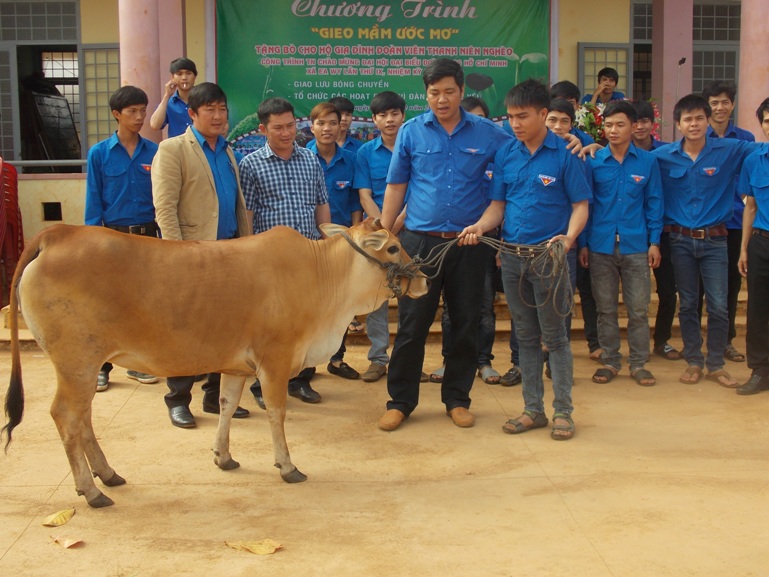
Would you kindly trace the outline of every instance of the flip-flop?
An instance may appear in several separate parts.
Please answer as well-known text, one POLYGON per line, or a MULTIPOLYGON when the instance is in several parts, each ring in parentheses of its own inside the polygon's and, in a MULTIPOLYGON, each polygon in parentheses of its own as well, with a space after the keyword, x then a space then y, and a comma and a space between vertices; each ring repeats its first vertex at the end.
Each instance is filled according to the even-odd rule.
POLYGON ((352 334, 356 334, 361 333, 366 329, 363 324, 356 320, 354 320, 348 324, 348 332, 352 334))
POLYGON ((617 376, 617 372, 609 368, 605 367, 596 370, 592 378, 593 382, 601 384, 606 384, 610 382, 617 376))
POLYGON ((600 364, 603 364, 602 357, 604 350, 600 348, 594 351, 590 352, 589 355, 590 360, 596 362, 600 364))
POLYGON ((681 353, 676 349, 667 343, 653 347, 654 354, 659 356, 667 360, 680 360, 682 357, 681 353))
POLYGON ((732 378, 730 374, 724 369, 720 369, 715 371, 710 371, 706 376, 707 379, 713 381, 717 383, 721 386, 727 388, 736 388, 741 385, 732 378), (727 382, 725 382, 721 379, 726 379, 727 382))
POLYGON ((702 376, 703 372, 701 367, 690 365, 684 372, 679 379, 679 382, 692 385, 697 384, 700 380, 702 376), (685 379, 685 376, 689 377, 689 379, 685 379))
POLYGON ((491 365, 485 365, 480 367, 478 371, 478 376, 482 378, 485 383, 493 385, 500 384, 500 380, 501 376, 491 365))
POLYGON ((638 385, 645 386, 653 386, 656 384, 656 380, 651 372, 643 368, 639 368, 631 372, 631 377, 635 380, 638 385))
POLYGON ((445 369, 445 365, 444 365, 438 369, 437 369, 430 374, 429 381, 435 383, 442 383, 444 375, 445 369))
POLYGON ((746 358, 745 355, 737 351, 731 343, 727 347, 724 353, 724 357, 728 360, 734 362, 744 362, 746 358))

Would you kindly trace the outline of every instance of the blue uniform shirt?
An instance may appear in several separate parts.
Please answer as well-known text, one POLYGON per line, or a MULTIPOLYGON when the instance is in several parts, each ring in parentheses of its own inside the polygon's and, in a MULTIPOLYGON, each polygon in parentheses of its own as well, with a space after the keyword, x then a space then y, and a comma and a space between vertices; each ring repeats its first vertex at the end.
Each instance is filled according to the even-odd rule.
POLYGON ((505 214, 501 237, 506 241, 519 244, 538 244, 567 231, 572 212, 572 204, 591 199, 592 195, 585 174, 584 162, 567 150, 565 140, 548 130, 543 143, 534 154, 530 154, 525 144, 518 141, 509 142, 499 150, 494 161, 494 176, 491 182, 490 196, 492 200, 506 201, 505 214))
POLYGON ((188 112, 188 104, 181 99, 177 90, 169 99, 167 106, 166 116, 163 127, 168 126, 168 138, 180 135, 186 132, 187 127, 193 124, 188 112))
POLYGON ((316 142, 314 141, 308 144, 307 149, 312 151, 316 154, 324 172, 326 187, 328 193, 331 217, 331 222, 350 227, 352 223, 351 213, 362 210, 357 189, 353 185, 355 174, 355 155, 342 149, 336 144, 336 152, 330 163, 318 154, 316 142))
POLYGON ((192 131, 203 150, 213 175, 218 201, 218 221, 217 240, 233 238, 237 232, 236 204, 238 191, 238 178, 234 167, 227 152, 228 144, 224 138, 219 136, 214 150, 212 150, 205 139, 193 126, 192 131))
MULTIPOLYGON (((611 96, 610 101, 622 100, 626 99, 624 93, 618 91, 614 91, 611 96)), ((593 94, 586 94, 581 101, 582 104, 588 104, 592 101, 593 94)))
POLYGON ((577 127, 574 127, 568 132, 578 138, 583 147, 594 143, 595 141, 591 136, 577 127))
POLYGON ((591 181, 593 196, 590 227, 588 233, 588 246, 591 251, 610 255, 614 253, 616 235, 619 234, 619 248, 621 254, 646 253, 650 242, 659 243, 662 227, 663 208, 661 182, 657 161, 651 153, 637 148, 631 143, 628 151, 621 165, 613 156, 609 147, 599 150, 591 163, 591 181))
POLYGON ((703 149, 694 162, 683 150, 683 139, 656 149, 652 152, 658 160, 662 181, 664 205, 664 224, 675 224, 690 228, 704 228, 725 223, 731 219, 734 208, 734 178, 740 172, 744 158, 759 147, 754 143, 729 139, 716 139, 708 138, 703 149))
POLYGON ((115 132, 111 137, 96 144, 89 151, 87 161, 87 170, 85 212, 85 225, 98 225, 128 226, 148 223, 154 221, 155 215, 152 197, 151 176, 151 163, 158 149, 158 144, 140 137, 132 158, 119 140, 115 132))
POLYGON ((477 221, 489 203, 484 190, 484 173, 498 150, 513 138, 491 121, 460 109, 461 119, 450 136, 430 111, 407 121, 399 130, 387 179, 388 183, 408 183, 408 207, 405 225, 409 230, 446 232, 459 231, 477 221))
MULTIPOLYGON (((735 177, 734 208, 734 213, 727 225, 727 229, 742 229, 742 219, 745 205, 741 196, 736 191, 737 180, 739 177, 735 177)), ((724 134, 724 138, 730 138, 750 142, 754 142, 755 138, 753 134, 743 129, 737 127, 730 121, 724 134)), ((710 125, 707 132, 707 137, 720 138, 710 125)))
POLYGON ((393 152, 385 146, 380 136, 371 141, 364 143, 357 153, 354 185, 355 189, 372 189, 372 199, 381 211, 383 206, 384 194, 387 182, 387 175, 393 152))
POLYGON ((737 193, 754 197, 757 205, 753 226, 755 228, 769 231, 769 144, 763 143, 761 148, 746 158, 738 182, 737 193))
POLYGON ((353 138, 348 134, 342 149, 355 155, 359 149, 363 146, 364 142, 358 139, 353 138))

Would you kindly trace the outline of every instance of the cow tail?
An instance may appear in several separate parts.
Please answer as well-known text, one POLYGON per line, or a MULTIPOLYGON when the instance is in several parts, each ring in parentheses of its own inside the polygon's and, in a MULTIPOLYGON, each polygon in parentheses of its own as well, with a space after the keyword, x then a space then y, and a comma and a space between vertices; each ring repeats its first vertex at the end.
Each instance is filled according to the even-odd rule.
POLYGON ((0 432, 0 440, 3 433, 7 433, 7 441, 5 445, 6 453, 12 438, 12 430, 22 422, 24 410, 24 394, 20 356, 18 320, 19 315, 18 286, 25 267, 38 256, 42 248, 39 244, 40 235, 25 248, 18 262, 11 287, 9 308, 10 320, 11 346, 12 366, 9 386, 5 400, 5 413, 7 422, 0 432))

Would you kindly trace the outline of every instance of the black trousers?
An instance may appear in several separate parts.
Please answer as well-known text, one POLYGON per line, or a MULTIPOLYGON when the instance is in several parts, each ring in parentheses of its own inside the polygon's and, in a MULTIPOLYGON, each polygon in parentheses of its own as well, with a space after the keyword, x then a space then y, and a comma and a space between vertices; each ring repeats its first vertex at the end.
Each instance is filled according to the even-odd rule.
POLYGON ((658 307, 653 338, 655 347, 664 345, 672 337, 672 326, 675 316, 677 300, 677 290, 670 251, 669 233, 663 232, 660 239, 661 262, 659 268, 653 269, 656 282, 656 290, 658 297, 658 307))
MULTIPOLYGON (((169 409, 180 406, 184 406, 189 407, 192 397, 191 392, 195 380, 195 376, 184 376, 180 377, 167 377, 166 380, 169 391, 165 396, 165 403, 169 409)), ((204 402, 212 403, 218 406, 219 402, 220 383, 221 375, 218 373, 211 373, 207 375, 207 380, 201 387, 204 393, 204 402)))
POLYGON ((749 297, 747 304, 747 333, 746 337, 747 353, 747 364, 754 374, 762 376, 769 376, 769 238, 753 234, 749 240, 748 245, 748 272, 747 281, 749 297))
MULTIPOLYGON (((397 409, 408 415, 417 407, 419 397, 420 379, 425 353, 425 345, 430 327, 435 319, 442 290, 450 311, 452 324, 452 341, 446 359, 446 368, 441 388, 441 398, 448 411, 459 406, 468 408, 471 402, 469 394, 474 381, 478 358, 478 331, 485 270, 489 259, 493 258, 493 251, 488 245, 480 244, 475 246, 453 246, 448 252, 439 273, 431 282, 428 294, 418 299, 402 298, 398 306, 399 324, 388 372, 388 392, 391 398, 387 405, 387 409, 397 409)), ((433 248, 449 241, 413 231, 404 230, 400 237, 403 248, 411 256, 426 257, 433 248)), ((435 269, 426 269, 425 274, 435 274, 435 269)))
MULTIPOLYGON (((305 385, 309 385, 312 378, 316 372, 316 367, 308 367, 310 368, 305 368, 295 377, 290 379, 288 383, 288 390, 294 391, 305 385)), ((249 387, 250 392, 255 396, 262 396, 260 380, 256 379, 249 387)))
POLYGON ((589 269, 577 264, 576 269, 576 287, 579 293, 581 309, 584 322, 584 331, 590 352, 592 353, 600 348, 598 337, 597 320, 597 306, 593 296, 591 278, 589 269))

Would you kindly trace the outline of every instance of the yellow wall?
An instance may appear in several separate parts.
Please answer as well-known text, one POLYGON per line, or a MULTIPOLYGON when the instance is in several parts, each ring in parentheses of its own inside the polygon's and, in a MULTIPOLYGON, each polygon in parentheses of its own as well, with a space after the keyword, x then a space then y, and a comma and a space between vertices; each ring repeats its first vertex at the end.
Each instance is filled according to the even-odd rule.
POLYGON ((208 77, 206 62, 205 11, 205 0, 186 0, 185 5, 186 25, 186 29, 185 33, 187 57, 194 61, 198 69, 198 82, 208 81, 213 82, 216 80, 213 76, 213 72, 208 77))
POLYGON ((628 43, 630 32, 630 0, 615 0, 600 2, 586 2, 582 0, 559 0, 559 23, 558 80, 570 80, 578 85, 578 42, 623 43, 628 43))
POLYGON ((119 39, 118 0, 80 0, 81 30, 81 38, 83 44, 106 43, 117 43, 119 39))
POLYGON ((85 195, 85 174, 76 175, 20 175, 18 184, 19 192, 19 204, 22 215, 24 238, 29 239, 46 227, 59 223, 83 225, 84 219, 85 195), (62 211, 62 221, 43 221, 43 202, 60 202, 62 211))

